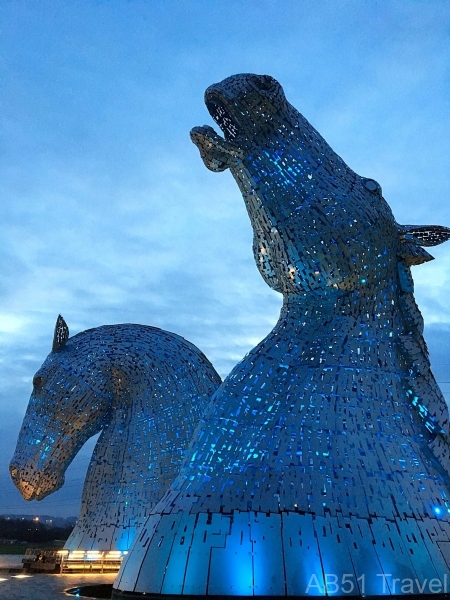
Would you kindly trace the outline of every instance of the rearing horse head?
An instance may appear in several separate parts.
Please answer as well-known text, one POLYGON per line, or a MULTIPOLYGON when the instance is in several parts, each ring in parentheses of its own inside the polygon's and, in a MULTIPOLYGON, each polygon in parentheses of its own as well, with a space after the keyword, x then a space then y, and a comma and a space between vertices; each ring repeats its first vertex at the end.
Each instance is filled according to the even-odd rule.
POLYGON ((357 174, 339 157, 316 130, 287 100, 280 84, 269 75, 241 74, 232 76, 208 88, 205 93, 205 103, 212 117, 223 131, 225 140, 209 126, 193 128, 191 138, 198 148, 205 164, 210 170, 221 171, 229 167, 241 190, 254 230, 254 254, 259 271, 268 285, 285 295, 314 292, 322 299, 325 295, 335 298, 348 291, 364 292, 372 286, 395 278, 399 256, 409 265, 432 259, 421 246, 435 245, 450 238, 450 229, 436 226, 426 227, 401 226, 397 224, 377 182, 357 174))
POLYGON ((79 450, 88 439, 100 431, 106 422, 113 395, 113 388, 110 374, 98 369, 98 356, 95 356, 97 367, 93 368, 94 356, 89 353, 89 338, 80 333, 69 340, 69 330, 63 318, 59 315, 55 327, 52 351, 48 356, 33 378, 33 389, 18 440, 15 454, 10 464, 11 477, 23 496, 27 500, 40 500, 61 487, 64 483, 64 473, 79 450), (70 359, 74 353, 85 357, 83 361, 70 359), (85 351, 81 352, 82 346, 86 346, 85 351))
MULTIPOLYGON (((335 315, 380 314, 378 332, 381 336, 384 328, 396 336, 397 347, 404 358, 405 385, 412 402, 431 431, 439 436, 449 431, 448 408, 432 375, 423 333, 423 320, 414 299, 410 267, 433 259, 424 248, 450 240, 450 229, 442 226, 398 225, 377 181, 356 174, 301 114, 288 102, 279 83, 268 75, 241 74, 228 77, 205 91, 205 103, 212 117, 224 133, 225 140, 209 126, 195 127, 191 132, 191 139, 197 146, 205 164, 212 172, 230 169, 242 193, 254 231, 253 251, 258 269, 268 285, 285 296, 285 306, 306 303, 315 311, 326 310, 335 315), (396 322, 395 331, 391 332, 394 312, 396 322)), ((450 449, 446 448, 447 458, 441 458, 441 449, 435 449, 435 454, 445 462, 450 473, 450 449)))

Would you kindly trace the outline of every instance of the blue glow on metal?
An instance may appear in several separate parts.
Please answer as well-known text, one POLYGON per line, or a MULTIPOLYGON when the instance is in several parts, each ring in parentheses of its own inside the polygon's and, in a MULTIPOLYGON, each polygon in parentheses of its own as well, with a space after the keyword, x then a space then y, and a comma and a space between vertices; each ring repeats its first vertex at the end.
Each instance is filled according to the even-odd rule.
MULTIPOLYGON (((433 259, 425 249, 450 239, 448 227, 398 225, 377 181, 356 174, 287 100, 279 83, 271 77, 243 73, 209 87, 204 96, 209 112, 226 137, 207 126, 194 128, 190 134, 206 166, 213 171, 230 170, 242 194, 254 232, 253 249, 256 265, 265 282, 284 297, 279 320, 271 333, 239 362, 219 388, 213 373, 202 390, 214 394, 197 428, 185 427, 189 417, 173 413, 199 393, 186 382, 208 368, 203 356, 197 368, 180 368, 184 352, 168 353, 164 333, 153 355, 151 345, 130 344, 121 363, 111 365, 111 372, 60 359, 71 346, 66 325, 57 326, 52 354, 37 374, 36 387, 48 390, 43 412, 54 410, 54 403, 89 397, 88 405, 80 402, 70 420, 86 439, 103 425, 106 407, 119 406, 116 422, 102 431, 116 431, 120 440, 105 452, 109 468, 101 473, 112 486, 117 484, 110 521, 95 520, 98 529, 116 526, 119 511, 140 506, 143 525, 114 585, 126 591, 165 594, 272 596, 412 594, 433 574, 441 582, 450 576, 445 559, 450 538, 450 517, 441 507, 450 474, 449 417, 447 405, 432 373, 423 334, 423 319, 415 301, 411 267, 433 259), (151 497, 130 492, 131 486, 117 475, 117 467, 128 463, 157 425, 145 463, 148 488, 156 493, 151 497), (123 371, 132 346, 136 356, 164 362, 149 379, 147 370, 123 371), (414 590, 395 589, 395 584, 412 576, 419 582, 414 590), (125 408, 132 394, 137 400, 137 420, 132 420, 125 408), (171 488, 166 489, 182 461, 181 439, 185 441, 185 460, 171 488), (181 398, 166 383, 171 377, 185 393, 181 398), (316 577, 319 586, 312 595, 311 576, 316 577), (55 378, 44 371, 56 362, 55 378), (156 394, 157 406, 147 403, 150 394, 156 394), (377 576, 389 578, 386 588, 377 576)), ((30 428, 24 427, 11 473, 27 493, 44 493, 61 485, 62 479, 45 465, 44 457, 30 459, 30 428)), ((37 438, 48 434, 49 422, 42 424, 33 398, 28 412, 37 438)), ((64 459, 69 463, 77 447, 70 445, 73 435, 65 436, 64 459)), ((87 350, 98 368, 102 354, 94 345, 87 350)), ((91 500, 96 478, 88 479, 91 500)))
MULTIPOLYGON (((254 232, 253 251, 257 267, 266 283, 284 296, 279 320, 272 332, 237 365, 216 392, 195 434, 179 477, 145 525, 172 531, 174 549, 179 532, 173 520, 181 515, 198 518, 186 560, 188 588, 212 595, 252 595, 297 596, 325 594, 345 596, 352 584, 357 595, 392 594, 396 585, 376 575, 403 579, 416 576, 421 586, 432 573, 442 581, 447 570, 435 540, 450 540, 450 518, 436 514, 450 471, 448 407, 433 377, 423 336, 423 320, 414 299, 410 268, 432 259, 424 247, 440 244, 450 238, 450 229, 437 226, 402 226, 397 223, 378 183, 353 172, 297 110, 289 104, 279 83, 269 76, 247 74, 232 76, 206 90, 205 99, 209 112, 224 133, 224 139, 208 126, 194 128, 190 134, 206 166, 213 171, 230 170, 241 191, 254 232), (202 556, 210 571, 193 576, 193 562, 202 556), (323 574, 320 590, 307 587, 312 575, 323 574), (246 565, 250 553, 253 557, 252 576, 246 565), (214 534, 221 540, 211 548, 208 544, 214 534)), ((152 543, 151 532, 138 538, 114 585, 120 589, 158 594, 164 587, 164 570, 175 564, 176 549, 160 558, 152 543), (156 567, 161 576, 146 584, 156 567)))
POLYGON ((34 387, 10 469, 12 478, 26 500, 41 499, 60 488, 64 482, 64 472, 78 451, 89 437, 101 431, 86 476, 79 519, 65 547, 71 550, 128 550, 136 531, 177 474, 188 442, 212 394, 220 383, 220 378, 204 355, 194 346, 179 336, 156 328, 138 325, 114 325, 88 330, 70 338, 67 324, 59 316, 55 330, 53 350, 34 377, 34 387))

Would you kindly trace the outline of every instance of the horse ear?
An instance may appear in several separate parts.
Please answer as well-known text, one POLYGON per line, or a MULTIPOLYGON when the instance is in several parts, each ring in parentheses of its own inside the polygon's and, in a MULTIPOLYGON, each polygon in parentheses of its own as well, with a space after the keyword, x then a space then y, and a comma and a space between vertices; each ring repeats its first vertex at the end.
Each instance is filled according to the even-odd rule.
POLYGON ((401 233, 406 237, 412 236, 419 245, 424 247, 435 246, 450 240, 450 228, 439 226, 422 226, 406 225, 404 226, 400 226, 401 233))
POLYGON ((423 247, 436 246, 450 239, 450 228, 439 226, 430 226, 398 225, 401 243, 401 248, 399 255, 408 266, 416 265, 433 260, 434 257, 427 252, 423 247))
POLYGON ((69 337, 69 329, 65 321, 61 315, 58 315, 55 327, 53 340, 52 351, 55 351, 59 349, 64 346, 67 341, 69 337))

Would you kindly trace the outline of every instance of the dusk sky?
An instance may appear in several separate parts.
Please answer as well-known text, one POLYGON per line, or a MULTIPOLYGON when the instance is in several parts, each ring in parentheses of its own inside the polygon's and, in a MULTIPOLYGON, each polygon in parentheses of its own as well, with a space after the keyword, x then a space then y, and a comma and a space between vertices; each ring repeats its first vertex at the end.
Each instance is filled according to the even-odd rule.
MULTIPOLYGON (((288 100, 314 125, 338 154, 359 174, 378 180, 399 224, 450 225, 450 3, 446 0, 268 0, 26 1, 0 1, 2 147, 0 169, 1 227, 0 323, 0 513, 78 515, 83 480, 94 441, 89 441, 68 469, 64 488, 40 502, 25 502, 9 480, 8 467, 31 391, 33 375, 50 351, 57 314, 62 313, 72 334, 104 324, 142 323, 176 332, 199 346, 223 376, 271 330, 277 320, 282 298, 264 283, 255 266, 251 248, 252 232, 240 193, 230 173, 209 173, 188 135, 193 125, 214 125, 202 100, 206 86, 242 71, 273 75, 283 85, 288 100)), ((417 299, 426 321, 426 335, 436 379, 450 401, 450 242, 430 250, 437 260, 413 269, 417 299)))

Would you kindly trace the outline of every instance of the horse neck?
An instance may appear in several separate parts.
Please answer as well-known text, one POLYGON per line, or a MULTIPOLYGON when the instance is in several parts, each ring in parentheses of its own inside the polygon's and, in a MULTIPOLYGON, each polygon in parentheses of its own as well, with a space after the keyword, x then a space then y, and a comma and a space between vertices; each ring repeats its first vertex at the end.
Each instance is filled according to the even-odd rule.
POLYGON ((395 292, 385 289, 381 289, 370 295, 364 291, 355 291, 342 294, 325 294, 321 297, 313 293, 285 295, 279 320, 273 332, 277 338, 288 340, 297 347, 296 351, 303 357, 301 362, 315 366, 317 360, 322 364, 335 364, 371 367, 379 365, 378 358, 385 351, 394 352, 392 360, 397 363, 401 361, 401 352, 397 354, 396 349, 399 345, 399 335, 405 333, 404 320, 395 297, 395 292))
POLYGON ((149 392, 153 387, 148 371, 140 361, 138 355, 134 356, 121 351, 120 347, 110 353, 105 369, 108 374, 108 385, 112 397, 109 411, 102 428, 102 432, 94 451, 86 482, 104 481, 104 456, 109 457, 108 461, 112 460, 111 455, 111 449, 116 448, 119 458, 115 465, 117 481, 110 482, 111 489, 119 489, 126 479, 122 471, 123 465, 132 464, 137 459, 135 442, 146 422, 151 419, 155 409, 151 405, 152 396, 149 392))
POLYGON ((128 429, 130 425, 140 419, 153 413, 155 408, 151 406, 152 395, 148 392, 154 387, 154 373, 145 363, 145 358, 138 352, 132 353, 129 348, 125 352, 119 348, 110 355, 110 362, 108 369, 110 379, 109 384, 112 394, 109 428, 120 432, 128 429))

